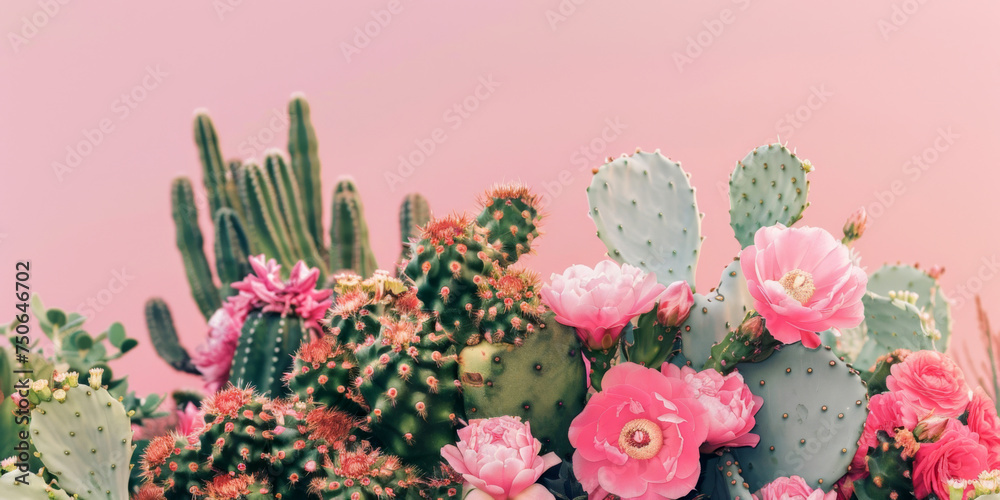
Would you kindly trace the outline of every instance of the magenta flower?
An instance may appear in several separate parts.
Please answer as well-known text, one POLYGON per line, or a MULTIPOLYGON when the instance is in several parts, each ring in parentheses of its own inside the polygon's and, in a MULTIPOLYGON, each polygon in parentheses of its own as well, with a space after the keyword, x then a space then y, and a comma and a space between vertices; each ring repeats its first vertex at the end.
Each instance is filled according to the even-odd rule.
POLYGON ((859 325, 864 317, 862 298, 866 291, 867 277, 863 270, 851 261, 849 250, 829 233, 819 228, 789 228, 779 225, 761 228, 755 233, 754 244, 742 250, 740 261, 756 311, 765 319, 767 329, 775 339, 786 344, 801 340, 806 347, 815 348, 821 344, 817 332, 833 328, 850 328, 859 325))
POLYGON ((191 437, 202 429, 204 425, 204 419, 202 413, 194 403, 188 402, 183 409, 179 409, 175 410, 178 421, 176 431, 183 436, 191 437))
POLYGON ((503 416, 486 419, 471 420, 467 426, 458 430, 459 442, 455 445, 446 445, 441 452, 443 457, 465 480, 474 489, 464 498, 476 500, 540 500, 555 499, 544 486, 535 483, 544 472, 561 461, 554 452, 539 457, 541 443, 531 435, 529 422, 522 423, 519 417, 503 416))
POLYGON ((622 363, 610 369, 602 380, 603 390, 591 397, 583 411, 572 421, 568 436, 574 448, 573 467, 576 476, 592 498, 604 498, 609 494, 631 499, 681 498, 695 488, 701 472, 699 448, 704 442, 709 430, 709 417, 690 386, 677 376, 667 376, 659 371, 632 363, 622 363))
POLYGON ((913 468, 913 482, 917 498, 925 498, 932 493, 943 499, 949 498, 948 479, 975 479, 980 473, 989 469, 988 450, 980 441, 979 436, 957 420, 951 419, 941 437, 936 442, 922 443, 916 453, 913 468))
POLYGON ((709 428, 705 443, 701 447, 701 452, 708 453, 722 447, 756 446, 760 439, 759 435, 750 432, 755 425, 755 416, 763 403, 763 398, 752 393, 741 375, 736 371, 724 376, 714 369, 706 369, 699 372, 687 366, 681 368, 669 363, 664 363, 660 371, 668 376, 684 380, 693 390, 696 398, 705 409, 705 415, 709 428))
POLYGON ((978 434, 980 441, 988 450, 989 469, 1000 469, 1000 421, 993 401, 982 388, 977 387, 968 408, 967 422, 970 430, 978 434))
POLYGON ((897 429, 902 428, 909 431, 913 431, 917 425, 919 418, 917 411, 909 400, 902 394, 898 392, 887 392, 873 395, 868 402, 868 413, 853 461, 850 475, 855 479, 867 476, 867 467, 865 459, 870 449, 878 445, 877 431, 886 431, 890 437, 895 438, 897 429))
POLYGON ((227 301, 223 306, 215 312, 208 322, 209 331, 206 340, 193 351, 191 355, 192 362, 201 374, 205 384, 205 390, 210 393, 214 393, 227 383, 229 379, 232 362, 247 312, 246 308, 238 307, 231 301, 227 301))
POLYGON ((835 490, 827 493, 820 489, 813 489, 808 485, 804 479, 798 476, 792 476, 790 477, 780 477, 760 489, 754 496, 755 500, 833 500, 837 498, 835 490))
POLYGON ((562 275, 555 274, 551 276, 551 283, 544 286, 541 291, 543 302, 555 312, 556 320, 565 325, 575 327, 577 334, 590 349, 608 350, 616 345, 623 329, 633 318, 652 309, 658 298, 667 289, 656 281, 655 275, 643 273, 639 268, 624 263, 621 267, 610 259, 599 262, 593 269, 583 265, 570 266, 562 275))
POLYGON ((679 326, 688 318, 691 309, 694 303, 694 298, 690 287, 686 281, 678 281, 670 284, 660 298, 657 313, 657 322, 664 326, 673 327, 679 326))
MULTIPOLYGON (((970 389, 961 370, 956 363, 942 353, 928 350, 921 350, 909 354, 902 363, 893 365, 886 380, 887 389, 900 392, 925 413, 933 412, 934 417, 956 418, 964 412, 970 400, 970 389)), ((920 414, 921 419, 926 415, 920 414)))

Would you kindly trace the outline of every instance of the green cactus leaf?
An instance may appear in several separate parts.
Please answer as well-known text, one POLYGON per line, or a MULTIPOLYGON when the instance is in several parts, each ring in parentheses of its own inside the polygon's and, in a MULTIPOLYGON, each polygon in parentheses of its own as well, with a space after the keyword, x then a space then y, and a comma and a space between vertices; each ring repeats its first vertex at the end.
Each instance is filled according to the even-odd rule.
POLYGON ((590 215, 596 226, 598 235, 607 247, 609 256, 620 263, 628 263, 655 274, 660 283, 668 284, 681 279, 693 285, 702 238, 700 228, 702 215, 698 211, 694 190, 680 164, 672 161, 658 152, 651 153, 639 151, 631 156, 623 156, 604 165, 595 174, 587 191, 590 205, 590 215))
POLYGON ((933 326, 940 334, 940 340, 935 342, 935 347, 942 351, 947 347, 951 329, 951 322, 950 305, 938 281, 923 271, 913 266, 905 265, 885 265, 870 275, 867 287, 870 292, 887 297, 891 292, 908 291, 918 294, 914 305, 921 310, 930 313, 934 319, 933 326))
POLYGON ((57 309, 50 309, 45 312, 46 318, 52 325, 61 329, 63 325, 65 325, 67 321, 67 317, 65 313, 61 310, 57 309))
POLYGON ((73 341, 76 348, 82 350, 86 350, 90 349, 94 345, 94 341, 92 337, 88 334, 84 332, 78 332, 78 334, 74 335, 73 341))
POLYGON ((119 348, 126 339, 126 334, 123 325, 119 322, 115 322, 108 328, 108 339, 112 346, 119 348))
POLYGON ((894 350, 902 348, 913 351, 927 349, 934 349, 934 338, 926 329, 921 317, 921 312, 916 306, 905 301, 878 295, 869 292, 861 299, 865 309, 865 324, 869 338, 874 341, 882 348, 878 355, 886 354, 894 350))
POLYGON ((120 350, 122 353, 126 353, 130 351, 135 348, 138 344, 137 340, 132 338, 128 338, 121 343, 120 350))
POLYGON ((735 330, 743 320, 753 303, 740 267, 739 260, 734 260, 723 271, 719 284, 709 295, 695 294, 694 304, 688 318, 681 326, 682 348, 683 360, 689 361, 696 368, 701 368, 711 355, 712 346, 722 341, 730 331, 735 330))
POLYGON ((790 226, 800 219, 804 210, 808 205, 807 198, 809 183, 805 175, 813 169, 811 165, 780 144, 769 144, 755 149, 736 165, 730 179, 730 225, 742 247, 752 246, 755 233, 759 228, 780 223, 790 226))
POLYGON ((724 500, 752 500, 752 495, 749 489, 749 485, 743 479, 741 466, 732 453, 726 452, 710 458, 705 462, 704 472, 697 489, 697 493, 713 499, 724 500))
POLYGON ((71 500, 70 496, 64 491, 54 486, 49 485, 44 478, 37 474, 31 473, 23 475, 19 473, 8 473, 0 477, 0 498, 15 500, 71 500))

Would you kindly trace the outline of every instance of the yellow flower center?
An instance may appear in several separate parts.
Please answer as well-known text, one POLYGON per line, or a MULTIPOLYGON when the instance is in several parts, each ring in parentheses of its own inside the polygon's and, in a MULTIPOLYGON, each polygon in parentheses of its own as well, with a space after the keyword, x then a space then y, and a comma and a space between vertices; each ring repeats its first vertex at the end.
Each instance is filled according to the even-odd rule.
POLYGON ((661 429, 656 423, 646 419, 635 419, 625 424, 619 436, 619 448, 630 457, 642 460, 653 458, 661 450, 663 443, 663 437, 661 429))
POLYGON ((815 285, 811 274, 799 269, 795 269, 785 274, 779 281, 788 296, 796 300, 804 305, 813 295, 815 291, 815 285))

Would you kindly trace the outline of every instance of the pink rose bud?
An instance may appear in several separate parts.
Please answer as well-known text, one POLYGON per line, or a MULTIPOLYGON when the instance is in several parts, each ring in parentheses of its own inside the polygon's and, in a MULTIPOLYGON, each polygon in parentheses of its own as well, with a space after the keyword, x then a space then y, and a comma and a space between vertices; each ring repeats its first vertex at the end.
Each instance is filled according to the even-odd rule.
POLYGON ((864 207, 861 207, 853 213, 849 217, 843 228, 844 236, 844 242, 847 243, 852 242, 860 238, 863 234, 865 230, 867 222, 867 213, 864 207))
POLYGON ((764 329, 764 319, 759 315, 754 315, 739 325, 739 332, 740 336, 747 337, 751 339, 756 339, 762 336, 764 329))
POLYGON ((918 423, 913 432, 920 441, 936 441, 942 434, 945 430, 950 419, 931 415, 918 423))
POLYGON ((669 327, 676 327, 681 325, 688 317, 694 302, 694 298, 690 287, 686 281, 677 281, 670 284, 661 296, 657 312, 657 320, 659 324, 669 327))

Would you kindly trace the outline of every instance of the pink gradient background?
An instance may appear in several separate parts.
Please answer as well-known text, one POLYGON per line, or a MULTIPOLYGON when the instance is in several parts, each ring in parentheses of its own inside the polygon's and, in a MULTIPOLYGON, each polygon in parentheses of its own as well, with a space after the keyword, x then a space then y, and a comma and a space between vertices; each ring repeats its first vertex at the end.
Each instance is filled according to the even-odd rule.
MULTIPOLYGON (((226 156, 239 157, 240 142, 266 128, 275 108, 283 114, 290 92, 303 91, 311 102, 324 170, 325 210, 337 176, 351 174, 361 187, 379 261, 386 266, 398 255, 397 205, 406 191, 424 192, 438 214, 472 206, 477 193, 496 181, 520 179, 544 192, 562 176, 569 182, 548 204, 547 233, 531 263, 546 276, 573 263, 594 264, 605 253, 585 212, 589 169, 602 161, 574 162, 574 153, 601 135, 606 120, 618 120, 627 127, 598 156, 655 148, 684 163, 698 189, 706 239, 698 279, 702 291, 714 285, 723 265, 739 250, 728 225, 726 179, 734 163, 753 148, 778 137, 815 164, 810 207, 803 222, 838 232, 847 214, 863 204, 880 212, 858 246, 870 271, 887 261, 945 265, 944 289, 965 303, 954 307, 958 344, 978 345, 974 306, 959 286, 979 288, 1000 322, 1000 286, 989 263, 1000 251, 995 215, 1000 207, 996 138, 1000 135, 998 58, 1000 5, 989 1, 924 3, 885 38, 882 29, 904 2, 847 1, 821 4, 794 1, 584 2, 553 28, 546 11, 559 12, 559 1, 428 4, 403 0, 401 12, 349 62, 341 50, 386 2, 245 2, 220 16, 209 2, 95 5, 70 1, 16 52, 8 37, 41 9, 35 0, 17 0, 4 3, 0 133, 3 175, 0 185, 0 250, 3 266, 0 282, 12 285, 15 259, 33 260, 33 286, 47 305, 73 310, 105 288, 117 269, 135 277, 89 323, 95 332, 118 320, 143 345, 114 367, 143 392, 197 384, 195 378, 178 376, 156 357, 147 339, 142 309, 146 299, 157 294, 169 301, 184 342, 192 348, 204 335, 204 323, 191 300, 174 240, 168 191, 171 178, 188 174, 200 186, 201 176, 191 132, 192 110, 207 106, 216 122, 226 156), (448 137, 403 184, 391 190, 383 175, 438 126, 448 137), (105 118, 115 128, 75 170, 58 179, 52 165, 105 118), (501 85, 456 129, 443 113, 475 92, 479 77, 490 77, 501 85), (141 82, 149 65, 168 74, 126 118, 112 103, 141 82), (679 71, 673 55, 722 17, 730 21, 697 58, 679 71), (933 146, 942 128, 959 135, 917 179, 903 164, 933 146), (795 111, 812 115, 795 130, 781 120, 795 111), (830 94, 814 109, 806 109, 814 87, 830 94), (904 193, 888 203, 878 200, 896 181, 904 193)), ((12 293, 3 293, 2 311, 12 312, 12 293)), ((285 147, 285 127, 268 145, 285 147)))

